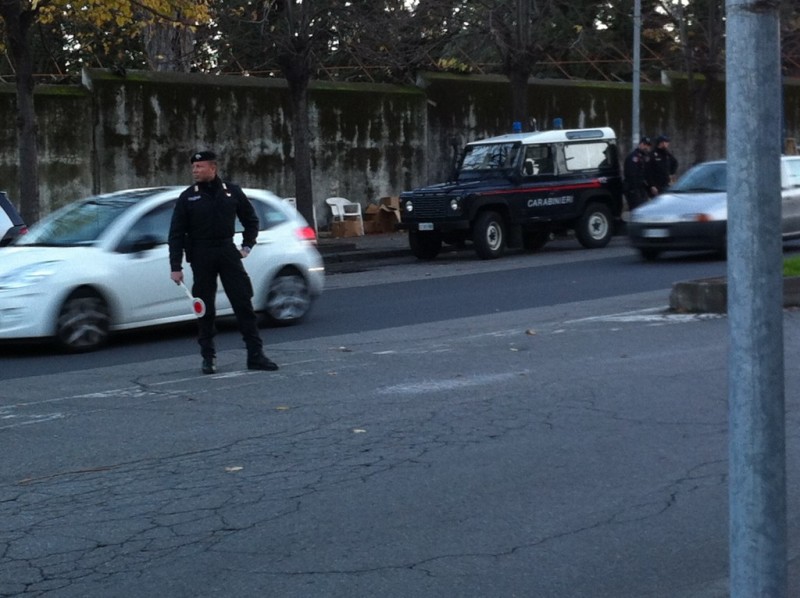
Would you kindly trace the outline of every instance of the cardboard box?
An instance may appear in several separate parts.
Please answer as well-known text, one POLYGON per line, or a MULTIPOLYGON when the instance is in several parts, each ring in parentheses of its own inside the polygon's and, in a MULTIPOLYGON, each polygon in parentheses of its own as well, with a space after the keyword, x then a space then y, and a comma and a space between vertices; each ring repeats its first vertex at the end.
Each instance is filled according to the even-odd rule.
POLYGON ((357 219, 346 219, 343 221, 334 221, 331 225, 331 232, 332 236, 337 238, 362 236, 362 223, 357 219))
POLYGON ((376 218, 366 219, 365 218, 364 225, 365 234, 369 235, 372 234, 379 234, 385 232, 383 229, 383 222, 376 218))
POLYGON ((401 222, 400 201, 399 197, 395 196, 391 197, 385 197, 381 198, 378 216, 383 232, 395 232, 397 224, 401 222))
POLYGON ((389 197, 383 197, 379 200, 382 207, 384 206, 391 210, 397 210, 399 213, 400 207, 400 200, 399 196, 393 196, 389 197))

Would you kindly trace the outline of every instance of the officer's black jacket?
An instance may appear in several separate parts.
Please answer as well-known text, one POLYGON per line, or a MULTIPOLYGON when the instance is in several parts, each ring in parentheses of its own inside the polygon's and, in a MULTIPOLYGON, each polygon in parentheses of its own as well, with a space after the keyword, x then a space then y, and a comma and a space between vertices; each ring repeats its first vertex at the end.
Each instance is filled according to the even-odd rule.
POLYGON ((637 147, 626 158, 623 169, 624 183, 628 189, 644 188, 648 186, 647 173, 648 154, 637 147))
POLYGON ((251 203, 239 186, 221 180, 218 176, 213 181, 193 184, 180 194, 173 212, 169 235, 169 260, 172 271, 180 271, 184 252, 187 252, 187 261, 191 261, 190 255, 192 244, 220 243, 232 239, 235 233, 235 220, 237 216, 244 228, 242 245, 251 248, 255 246, 259 227, 259 220, 251 203))

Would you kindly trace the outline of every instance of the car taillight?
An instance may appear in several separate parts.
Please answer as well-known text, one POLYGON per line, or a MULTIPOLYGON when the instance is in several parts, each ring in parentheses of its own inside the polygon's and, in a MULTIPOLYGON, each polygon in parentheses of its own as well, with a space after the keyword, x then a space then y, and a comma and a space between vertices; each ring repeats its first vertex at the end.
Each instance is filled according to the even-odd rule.
POLYGON ((313 228, 309 226, 307 226, 296 229, 296 233, 301 240, 316 244, 317 240, 316 234, 313 228))

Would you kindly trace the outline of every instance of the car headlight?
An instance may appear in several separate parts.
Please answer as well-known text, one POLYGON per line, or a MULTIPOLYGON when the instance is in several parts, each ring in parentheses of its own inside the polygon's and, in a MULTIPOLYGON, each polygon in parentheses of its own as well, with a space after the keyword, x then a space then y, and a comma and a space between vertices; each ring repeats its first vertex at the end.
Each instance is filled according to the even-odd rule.
POLYGON ((405 211, 409 213, 413 212, 414 209, 413 202, 409 200, 405 202, 404 207, 405 211))
POLYGON ((25 287, 36 284, 56 273, 58 261, 49 261, 28 265, 18 268, 0 276, 0 289, 16 289, 25 287))
POLYGON ((450 207, 452 211, 458 211, 460 208, 460 202, 458 198, 452 198, 450 201, 450 207))

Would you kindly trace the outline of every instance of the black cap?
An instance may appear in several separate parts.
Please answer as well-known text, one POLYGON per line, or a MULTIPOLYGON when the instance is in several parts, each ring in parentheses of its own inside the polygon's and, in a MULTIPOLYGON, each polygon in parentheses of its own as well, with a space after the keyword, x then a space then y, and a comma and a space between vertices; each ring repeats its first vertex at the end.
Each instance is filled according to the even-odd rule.
POLYGON ((194 153, 191 158, 191 163, 203 161, 216 161, 217 158, 215 153, 211 151, 207 150, 203 150, 194 153))
POLYGON ((650 138, 646 136, 642 137, 639 143, 642 144, 649 145, 647 146, 652 146, 652 142, 650 138))
POLYGON ((658 136, 656 140, 656 144, 658 144, 662 142, 670 142, 670 140, 669 136, 665 135, 661 134, 663 135, 658 136))

